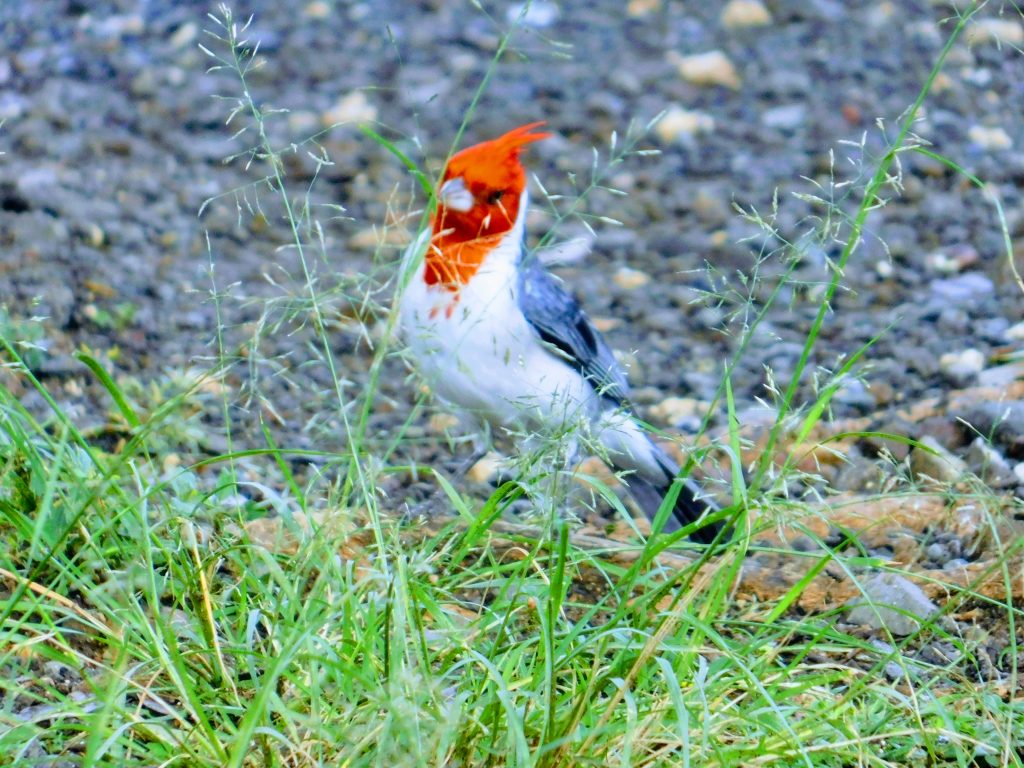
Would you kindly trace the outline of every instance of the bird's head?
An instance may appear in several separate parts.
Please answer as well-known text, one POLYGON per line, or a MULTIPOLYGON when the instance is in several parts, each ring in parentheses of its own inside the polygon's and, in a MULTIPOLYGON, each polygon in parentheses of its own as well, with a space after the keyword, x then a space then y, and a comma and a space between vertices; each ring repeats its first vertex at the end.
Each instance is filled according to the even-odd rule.
POLYGON ((434 235, 448 244, 463 243, 480 238, 504 234, 513 227, 518 217, 521 196, 526 186, 526 173, 520 161, 520 154, 525 145, 549 137, 549 133, 533 132, 544 122, 534 122, 517 128, 495 139, 471 146, 452 156, 447 164, 438 193, 438 206, 433 225, 434 235))

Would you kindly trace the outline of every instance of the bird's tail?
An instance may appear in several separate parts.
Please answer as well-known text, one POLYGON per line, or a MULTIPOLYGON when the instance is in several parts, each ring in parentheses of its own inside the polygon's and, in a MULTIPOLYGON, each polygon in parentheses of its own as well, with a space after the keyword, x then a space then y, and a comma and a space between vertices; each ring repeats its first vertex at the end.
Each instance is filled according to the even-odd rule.
MULTIPOLYGON (((720 506, 707 496, 701 496, 699 486, 689 477, 677 481, 679 469, 675 462, 653 443, 657 470, 621 467, 616 469, 635 469, 625 479, 631 494, 649 518, 653 521, 664 499, 674 484, 679 482, 680 488, 671 515, 666 521, 662 532, 673 532, 720 511, 720 506)), ((701 544, 710 544, 718 538, 723 526, 722 521, 713 521, 703 525, 690 534, 690 539, 701 544)))
MULTIPOLYGON (((629 472, 625 479, 631 494, 650 519, 654 520, 666 496, 676 483, 680 485, 672 516, 667 519, 663 532, 677 531, 721 510, 711 498, 701 497, 698 485, 691 478, 677 480, 680 469, 674 460, 652 441, 644 429, 628 412, 608 410, 600 419, 597 434, 606 451, 605 459, 615 470, 629 472)), ((718 538, 723 526, 720 521, 707 522, 689 535, 692 541, 708 544, 718 538)))

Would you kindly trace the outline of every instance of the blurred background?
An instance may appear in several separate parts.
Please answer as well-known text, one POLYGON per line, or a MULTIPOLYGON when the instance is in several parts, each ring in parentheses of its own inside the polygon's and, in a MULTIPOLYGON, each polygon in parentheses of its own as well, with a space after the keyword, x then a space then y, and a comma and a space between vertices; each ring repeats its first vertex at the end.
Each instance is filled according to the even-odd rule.
MULTIPOLYGON (((567 196, 549 206, 534 185, 533 243, 592 185, 592 189, 560 225, 556 239, 593 238, 591 254, 557 269, 623 356, 642 404, 658 427, 693 432, 719 384, 723 367, 773 290, 780 292, 740 363, 734 386, 747 421, 771 414, 772 384, 792 372, 845 233, 843 223, 940 56, 957 14, 949 3, 915 0, 732 0, 724 4, 653 0, 511 3, 308 0, 234 4, 232 12, 259 53, 244 78, 282 163, 288 195, 307 215, 310 268, 346 386, 357 393, 383 329, 395 263, 427 200, 396 157, 356 128, 368 124, 430 173, 438 173, 464 119, 463 147, 529 121, 546 120, 554 136, 530 150, 527 164, 549 194, 567 196)), ((249 110, 225 122, 244 90, 238 75, 202 51, 230 59, 217 6, 204 2, 40 0, 0 6, 0 300, 5 331, 32 344, 28 360, 68 413, 100 432, 115 418, 104 394, 71 354, 83 344, 102 359, 144 407, 177 390, 195 370, 233 363, 219 385, 198 392, 189 419, 219 424, 226 387, 239 436, 257 434, 258 419, 269 419, 286 445, 334 450, 345 445, 327 372, 310 331, 309 293, 278 198, 263 180, 268 171, 249 110)), ((965 175, 934 157, 905 151, 842 281, 815 355, 821 379, 873 337, 882 335, 832 404, 837 417, 875 417, 965 386, 1007 387, 1022 371, 1005 366, 1024 339, 1024 308, 995 206, 965 175)), ((991 2, 952 49, 913 128, 914 140, 984 181, 1003 204, 1008 235, 1018 253, 1024 248, 1024 68, 1022 19, 1009 3, 991 2)), ((387 360, 371 426, 383 440, 407 418, 416 395, 400 360, 387 360)), ((970 442, 944 413, 931 430, 952 451, 970 442)), ((440 429, 428 410, 414 419, 413 435, 440 429)), ((40 395, 11 380, 32 410, 47 412, 40 395)), ((224 450, 204 428, 191 450, 224 450)))

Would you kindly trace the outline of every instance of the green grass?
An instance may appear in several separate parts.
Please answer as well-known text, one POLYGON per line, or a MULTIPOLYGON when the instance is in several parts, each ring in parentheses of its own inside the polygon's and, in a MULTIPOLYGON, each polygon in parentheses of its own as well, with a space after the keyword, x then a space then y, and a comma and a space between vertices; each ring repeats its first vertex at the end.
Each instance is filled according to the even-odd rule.
MULTIPOLYGON (((339 376, 315 266, 322 245, 308 201, 296 203, 263 123, 272 117, 250 98, 244 78, 255 60, 231 17, 217 17, 208 47, 221 64, 239 76, 235 113, 292 229, 307 292, 292 310, 313 328, 318 342, 309 353, 330 371, 334 416, 343 428, 344 450, 330 456, 280 447, 272 425, 261 423, 264 448, 237 449, 227 388, 207 386, 231 371, 226 344, 218 331, 222 365, 209 373, 146 387, 114 377, 96 355, 79 357, 109 394, 117 445, 83 434, 21 360, 39 341, 38 330, 7 319, 0 326, 7 387, 0 389, 0 696, 0 752, 4 765, 159 766, 683 765, 928 766, 1021 765, 1024 712, 1019 676, 1021 610, 1009 597, 1022 542, 997 539, 989 546, 1006 588, 1003 597, 952 586, 942 611, 909 637, 869 636, 844 627, 838 607, 811 614, 798 607, 814 575, 832 567, 856 575, 901 568, 819 540, 801 554, 811 574, 768 602, 734 591, 738 572, 749 558, 778 554, 745 534, 719 554, 688 550, 678 536, 622 543, 586 540, 563 522, 564 494, 543 477, 555 445, 522 459, 522 474, 481 501, 439 473, 400 464, 414 412, 391 441, 383 445, 369 433, 395 316, 384 307, 370 310, 386 329, 372 353, 368 383, 357 392, 339 376), (432 481, 452 511, 448 521, 409 525, 378 490, 393 475, 415 473, 432 481), (204 438, 195 415, 212 409, 208 397, 222 397, 228 451, 181 466, 179 456, 204 438), (13 387, 37 389, 53 410, 42 424, 22 408, 13 387), (501 513, 528 497, 535 510, 531 527, 501 525, 501 513), (328 467, 307 477, 294 474, 289 460, 303 453, 328 467), (949 617, 970 608, 983 616, 974 634, 949 617), (993 661, 985 649, 987 635, 1006 634, 1001 654, 993 661)), ((823 294, 797 370, 779 389, 778 418, 763 458, 746 475, 733 460, 730 484, 739 529, 806 522, 822 508, 784 497, 801 455, 770 448, 808 437, 828 412, 829 400, 864 350, 853 350, 812 402, 798 402, 799 386, 867 218, 893 184, 892 166, 903 151, 929 151, 909 141, 912 124, 943 62, 941 57, 890 146, 871 171, 852 218, 828 208, 846 245, 823 294)), ((732 372, 786 277, 750 309, 744 337, 723 376, 720 397, 731 426, 717 449, 736 458, 744 448, 731 387, 732 372)), ((584 197, 636 148, 639 135, 629 131, 579 188, 584 197)), ((951 504, 974 492, 995 538, 1006 514, 988 491, 950 489, 951 504)), ((409 168, 429 193, 431 175, 378 131, 365 134, 409 168)), ((593 492, 621 509, 618 496, 595 480, 593 492)), ((554 198, 555 210, 570 216, 579 204, 554 198)), ((975 8, 970 7, 950 35, 950 46, 975 8)))

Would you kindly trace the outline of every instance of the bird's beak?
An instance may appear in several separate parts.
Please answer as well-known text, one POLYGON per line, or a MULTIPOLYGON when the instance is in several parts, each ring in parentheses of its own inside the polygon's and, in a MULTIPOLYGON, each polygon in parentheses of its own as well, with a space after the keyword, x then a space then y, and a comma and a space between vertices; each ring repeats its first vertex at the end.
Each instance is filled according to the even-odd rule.
POLYGON ((473 206, 475 201, 473 196, 466 186, 462 177, 455 177, 445 182, 440 188, 438 194, 439 203, 446 209, 459 212, 468 212, 473 206))

